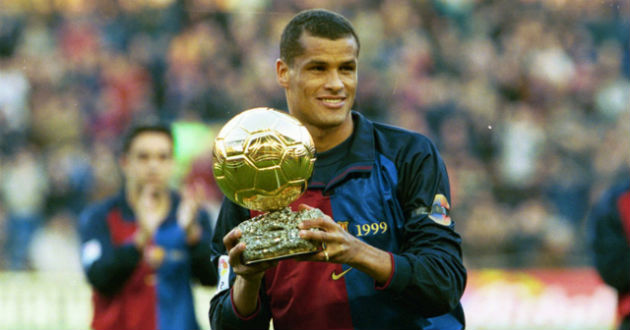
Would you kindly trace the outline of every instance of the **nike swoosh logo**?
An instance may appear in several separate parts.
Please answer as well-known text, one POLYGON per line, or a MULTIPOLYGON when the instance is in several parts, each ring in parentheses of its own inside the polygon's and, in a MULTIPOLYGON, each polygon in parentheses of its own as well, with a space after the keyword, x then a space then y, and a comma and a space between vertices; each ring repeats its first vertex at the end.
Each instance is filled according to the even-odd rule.
POLYGON ((337 280, 339 280, 341 278, 351 270, 352 270, 352 267, 349 267, 349 268, 339 274, 337 274, 333 271, 331 274, 331 278, 336 281, 337 280))

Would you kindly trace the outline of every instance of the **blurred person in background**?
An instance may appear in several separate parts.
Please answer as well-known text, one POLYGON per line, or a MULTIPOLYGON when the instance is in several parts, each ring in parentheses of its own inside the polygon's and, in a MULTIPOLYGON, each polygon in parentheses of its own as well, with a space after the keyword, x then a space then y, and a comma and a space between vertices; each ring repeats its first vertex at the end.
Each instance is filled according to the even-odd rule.
POLYGON ((6 244, 9 263, 7 267, 11 270, 26 270, 30 268, 28 257, 28 250, 33 236, 37 230, 43 223, 46 200, 49 184, 39 156, 32 146, 25 145, 18 148, 16 154, 3 165, 2 178, 0 185, 0 191, 7 218, 6 223, 6 244))
POLYGON ((588 218, 588 237, 595 267, 604 281, 618 292, 617 319, 619 330, 630 330, 630 178, 613 185, 605 191, 594 206, 588 218))
POLYGON ((68 211, 60 211, 50 217, 44 225, 34 234, 28 250, 30 263, 33 270, 40 272, 71 273, 79 273, 81 270, 79 252, 77 249, 78 241, 78 236, 75 229, 75 218, 74 214, 68 211))
MULTIPOLYGON (((13 139, 23 137, 30 120, 29 99, 31 87, 23 68, 20 68, 18 60, 10 58, 3 58, 0 53, 0 131, 3 137, 13 139)), ((3 140, 0 144, 7 143, 3 140)), ((2 25, 0 23, 0 30, 2 25)))
POLYGON ((94 314, 92 324, 93 329, 200 329, 194 313, 191 279, 197 279, 202 285, 214 285, 216 281, 216 271, 210 260, 209 244, 211 237, 210 219, 204 211, 198 210, 201 197, 194 187, 188 186, 183 191, 183 196, 169 190, 169 183, 173 170, 173 138, 170 127, 156 124, 134 126, 124 141, 123 152, 120 161, 125 180, 123 190, 117 195, 88 207, 80 216, 79 225, 81 240, 81 262, 93 291, 94 314))

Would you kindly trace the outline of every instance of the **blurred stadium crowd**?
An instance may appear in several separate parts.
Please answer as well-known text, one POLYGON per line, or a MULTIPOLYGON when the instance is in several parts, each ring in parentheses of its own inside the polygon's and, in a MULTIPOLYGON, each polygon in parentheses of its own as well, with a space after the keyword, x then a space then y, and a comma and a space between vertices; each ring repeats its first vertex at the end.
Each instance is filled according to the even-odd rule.
POLYGON ((121 181, 117 163, 117 140, 131 121, 151 116, 170 121, 194 121, 220 125, 242 110, 260 105, 286 109, 283 92, 275 81, 274 63, 281 29, 292 15, 303 8, 321 7, 339 11, 354 23, 362 42, 356 109, 370 117, 426 134, 437 143, 450 172, 453 216, 464 239, 465 259, 469 267, 549 267, 587 264, 583 223, 590 204, 603 188, 620 177, 629 175, 630 155, 630 2, 619 0, 459 0, 281 1, 259 0, 16 0, 0 2, 0 270, 79 270, 75 224, 82 206, 119 190, 121 181))

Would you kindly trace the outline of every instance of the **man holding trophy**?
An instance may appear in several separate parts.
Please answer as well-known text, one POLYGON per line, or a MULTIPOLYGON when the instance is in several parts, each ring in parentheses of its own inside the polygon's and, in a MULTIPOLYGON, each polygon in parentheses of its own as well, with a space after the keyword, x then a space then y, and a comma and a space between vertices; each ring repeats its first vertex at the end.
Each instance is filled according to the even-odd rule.
POLYGON ((275 329, 358 329, 374 328, 431 329, 463 329, 465 325, 460 299, 466 283, 466 274, 461 255, 461 241, 449 216, 450 189, 445 165, 432 142, 420 134, 374 122, 351 110, 356 94, 359 40, 351 24, 342 16, 326 10, 307 10, 296 15, 283 30, 279 58, 276 63, 277 81, 284 88, 290 114, 300 123, 292 124, 271 110, 257 109, 223 128, 215 145, 215 176, 227 198, 223 203, 212 244, 213 261, 219 265, 220 283, 211 303, 210 320, 213 329, 268 328, 272 318, 275 329), (242 190, 239 182, 252 179, 253 185, 242 190), (263 193, 262 186, 273 186, 272 192, 263 193), (259 213, 280 210, 248 220, 259 213), (299 179, 300 174, 305 174, 308 184, 299 179), (304 127, 310 136, 299 133, 304 127), (308 145, 312 141, 316 154, 308 145))

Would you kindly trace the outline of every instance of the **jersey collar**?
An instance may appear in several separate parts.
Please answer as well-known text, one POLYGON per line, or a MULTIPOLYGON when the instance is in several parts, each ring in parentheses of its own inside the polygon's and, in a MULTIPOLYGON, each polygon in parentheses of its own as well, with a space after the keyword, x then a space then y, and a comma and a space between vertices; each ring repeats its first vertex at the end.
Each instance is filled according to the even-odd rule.
POLYGON ((356 111, 352 111, 354 125, 354 129, 350 139, 350 148, 347 156, 341 162, 335 175, 327 184, 317 183, 311 184, 311 188, 323 188, 325 192, 342 182, 350 175, 354 173, 368 173, 372 171, 374 164, 375 155, 373 126, 372 122, 356 111))

